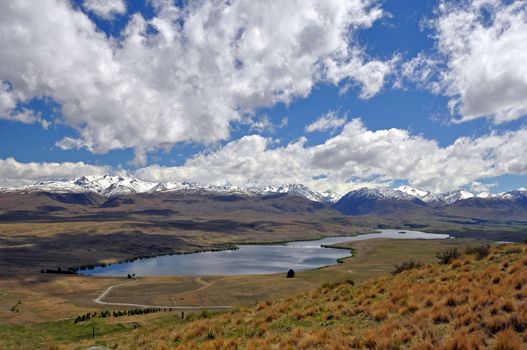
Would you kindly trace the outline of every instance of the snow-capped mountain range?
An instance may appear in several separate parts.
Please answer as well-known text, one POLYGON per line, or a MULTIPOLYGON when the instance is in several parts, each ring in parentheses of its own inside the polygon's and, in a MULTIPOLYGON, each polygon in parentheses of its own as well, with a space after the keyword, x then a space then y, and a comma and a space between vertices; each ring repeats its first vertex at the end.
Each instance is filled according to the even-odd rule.
POLYGON ((345 197, 351 196, 356 197, 360 197, 370 199, 383 199, 406 200, 411 200, 418 199, 426 203, 449 205, 462 200, 473 198, 505 200, 520 200, 527 199, 527 189, 523 188, 503 193, 493 194, 486 192, 475 194, 465 190, 461 189, 454 191, 443 193, 435 194, 431 192, 422 190, 407 185, 403 185, 396 188, 387 187, 367 188, 363 188, 349 192, 345 197))
MULTIPOLYGON (((200 192, 237 193, 247 195, 259 195, 288 194, 300 196, 310 200, 328 204, 337 202, 341 196, 333 192, 318 193, 301 184, 289 184, 278 186, 254 186, 242 187, 230 185, 218 185, 202 184, 194 182, 149 182, 130 177, 109 175, 102 176, 85 176, 69 180, 43 181, 30 185, 15 187, 6 187, 0 188, 0 192, 62 192, 81 193, 92 192, 107 197, 130 194, 143 193, 154 193, 171 191, 190 192, 200 192)), ((403 185, 395 188, 385 186, 377 187, 366 187, 351 191, 343 197, 352 198, 377 199, 412 200, 418 199, 428 204, 449 205, 461 200, 472 198, 513 200, 527 200, 527 189, 523 188, 513 191, 496 194, 492 194, 485 192, 475 194, 462 189, 450 192, 437 194, 407 185, 403 185)))
POLYGON ((30 185, 15 187, 6 187, 0 188, 0 192, 30 192, 85 193, 92 192, 106 197, 110 197, 122 195, 142 193, 152 193, 173 191, 186 192, 201 192, 236 193, 248 195, 259 195, 288 194, 301 196, 310 200, 325 203, 332 203, 336 201, 340 198, 336 193, 330 192, 321 193, 311 190, 305 186, 300 184, 289 184, 278 186, 268 186, 262 187, 256 186, 252 186, 244 188, 238 186, 228 185, 218 185, 202 184, 194 182, 148 182, 130 177, 107 175, 102 176, 85 176, 69 180, 43 181, 30 185))

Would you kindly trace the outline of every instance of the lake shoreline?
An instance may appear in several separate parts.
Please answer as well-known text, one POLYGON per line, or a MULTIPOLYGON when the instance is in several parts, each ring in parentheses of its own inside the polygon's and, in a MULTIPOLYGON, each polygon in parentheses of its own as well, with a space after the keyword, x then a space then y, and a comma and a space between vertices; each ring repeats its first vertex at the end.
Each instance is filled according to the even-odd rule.
POLYGON ((102 264, 98 267, 78 271, 80 275, 91 276, 125 276, 129 274, 136 274, 140 276, 206 276, 229 275, 264 274, 280 273, 291 268, 297 271, 318 269, 341 263, 353 256, 353 249, 341 247, 337 245, 346 242, 380 238, 403 239, 447 239, 450 235, 407 230, 404 235, 398 230, 390 229, 346 236, 328 236, 317 239, 309 239, 282 241, 277 242, 237 243, 217 249, 197 250, 193 252, 189 252, 170 254, 163 254, 156 257, 135 259, 131 262, 107 264, 102 264), (341 254, 336 250, 346 250, 352 254, 341 254), (212 253, 206 256, 198 255, 202 253, 212 253), (319 245, 311 243, 320 241, 319 245))
POLYGON ((268 245, 273 245, 286 244, 296 242, 301 242, 316 241, 331 237, 351 237, 368 234, 379 233, 381 232, 378 230, 371 230, 352 234, 354 236, 342 236, 344 235, 336 236, 319 236, 318 238, 269 241, 241 242, 240 243, 234 242, 226 243, 227 247, 204 249, 198 249, 189 251, 181 252, 166 253, 148 256, 141 256, 118 261, 110 263, 103 263, 95 265, 85 265, 69 267, 64 269, 42 269, 40 273, 53 274, 66 274, 86 276, 97 277, 102 277, 97 275, 83 274, 78 272, 81 271, 92 270, 96 268, 104 268, 112 265, 130 263, 138 260, 159 258, 160 257, 191 254, 195 254, 207 252, 234 251, 239 249, 239 246, 246 246, 259 245, 263 246, 268 245))

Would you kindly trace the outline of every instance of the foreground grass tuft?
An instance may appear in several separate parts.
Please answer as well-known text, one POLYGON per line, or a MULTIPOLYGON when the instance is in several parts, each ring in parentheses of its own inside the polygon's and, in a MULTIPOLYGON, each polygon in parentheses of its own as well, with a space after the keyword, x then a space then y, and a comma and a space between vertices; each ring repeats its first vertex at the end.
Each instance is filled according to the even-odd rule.
POLYGON ((522 343, 522 339, 518 335, 512 328, 508 328, 508 329, 499 333, 496 337, 496 341, 493 347, 494 350, 519 350, 526 347, 522 343))

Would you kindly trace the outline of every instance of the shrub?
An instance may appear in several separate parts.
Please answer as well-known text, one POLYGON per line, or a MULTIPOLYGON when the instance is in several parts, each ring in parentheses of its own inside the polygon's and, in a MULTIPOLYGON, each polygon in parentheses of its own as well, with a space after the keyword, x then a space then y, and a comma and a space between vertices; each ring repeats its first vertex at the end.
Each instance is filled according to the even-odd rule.
POLYGON ((484 258, 489 254, 490 250, 490 246, 488 245, 483 245, 479 246, 471 247, 466 247, 465 250, 465 254, 474 255, 480 260, 484 258))
POLYGON ((422 262, 418 261, 412 259, 399 264, 394 265, 394 269, 392 271, 392 275, 395 275, 400 273, 404 271, 419 268, 423 267, 422 266, 422 262))
POLYGON ((448 249, 442 250, 436 254, 436 256, 441 264, 448 264, 450 263, 461 255, 460 251, 456 248, 450 248, 448 249))

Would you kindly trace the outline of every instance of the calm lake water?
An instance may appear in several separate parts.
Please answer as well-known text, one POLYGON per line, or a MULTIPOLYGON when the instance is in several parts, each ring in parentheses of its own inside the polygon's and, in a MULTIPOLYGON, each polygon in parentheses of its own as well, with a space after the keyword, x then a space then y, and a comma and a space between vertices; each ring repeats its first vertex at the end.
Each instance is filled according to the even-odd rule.
POLYGON ((262 245, 240 245, 238 250, 234 250, 177 255, 162 256, 138 260, 127 263, 116 264, 105 267, 98 267, 92 270, 80 271, 79 274, 105 276, 123 276, 134 273, 138 276, 195 275, 227 275, 250 274, 263 274, 285 272, 291 268, 296 271, 300 271, 335 264, 339 258, 350 256, 351 252, 345 249, 325 248, 320 246, 351 241, 356 241, 380 238, 401 239, 441 239, 450 237, 445 234, 435 234, 416 231, 388 230, 380 230, 380 233, 368 234, 346 237, 330 237, 314 241, 299 241, 282 244, 262 245))

